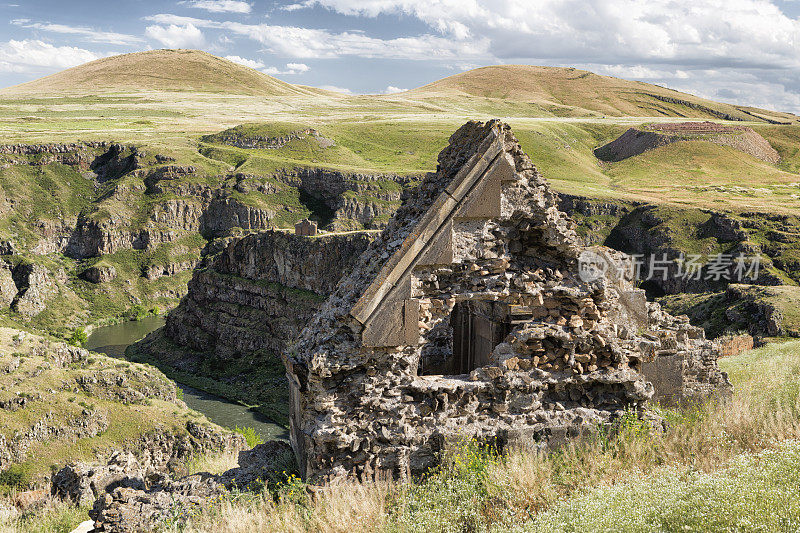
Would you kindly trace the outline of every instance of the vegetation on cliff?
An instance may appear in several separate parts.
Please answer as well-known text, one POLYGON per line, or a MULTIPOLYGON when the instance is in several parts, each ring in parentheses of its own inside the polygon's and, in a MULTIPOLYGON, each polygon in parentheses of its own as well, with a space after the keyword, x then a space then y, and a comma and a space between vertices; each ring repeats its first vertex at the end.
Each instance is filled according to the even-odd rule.
POLYGON ((179 400, 175 384, 151 366, 118 360, 14 329, 0 327, 0 493, 9 493, 43 485, 56 470, 73 461, 95 461, 115 450, 126 449, 139 453, 147 450, 152 434, 158 441, 187 438, 187 422, 214 427, 202 415, 189 409, 179 400))

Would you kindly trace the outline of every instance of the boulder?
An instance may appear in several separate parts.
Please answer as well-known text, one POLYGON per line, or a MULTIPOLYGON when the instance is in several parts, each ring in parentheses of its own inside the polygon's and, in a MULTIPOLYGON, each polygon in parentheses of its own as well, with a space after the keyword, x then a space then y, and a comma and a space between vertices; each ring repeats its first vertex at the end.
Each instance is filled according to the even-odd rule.
MULTIPOLYGON (((120 533, 136 533, 152 531, 158 524, 171 517, 191 515, 193 509, 207 508, 214 497, 225 494, 229 489, 245 490, 249 488, 260 488, 262 483, 274 478, 287 460, 293 457, 290 446, 282 441, 270 441, 239 453, 239 466, 220 475, 200 473, 184 477, 174 481, 162 473, 150 476, 147 480, 126 478, 104 485, 104 491, 99 494, 90 515, 95 521, 95 527, 102 531, 120 533)), ((73 494, 80 495, 88 494, 86 486, 92 483, 84 476, 80 483, 69 481, 63 485, 73 494)), ((103 481, 116 479, 111 475, 98 478, 103 481)), ((125 469, 136 471, 135 465, 126 464, 125 469)), ((63 479, 73 479, 70 474, 63 479)))
POLYGON ((90 282, 97 284, 109 282, 113 280, 117 277, 117 273, 115 267, 110 265, 95 265, 85 270, 81 275, 82 278, 90 282))
POLYGON ((68 465, 53 475, 51 483, 51 493, 63 499, 67 499, 79 506, 89 505, 99 497, 117 487, 127 487, 137 489, 144 489, 144 482, 141 478, 143 474, 143 469, 133 454, 129 452, 120 452, 113 455, 106 465, 92 465, 80 462, 68 465))

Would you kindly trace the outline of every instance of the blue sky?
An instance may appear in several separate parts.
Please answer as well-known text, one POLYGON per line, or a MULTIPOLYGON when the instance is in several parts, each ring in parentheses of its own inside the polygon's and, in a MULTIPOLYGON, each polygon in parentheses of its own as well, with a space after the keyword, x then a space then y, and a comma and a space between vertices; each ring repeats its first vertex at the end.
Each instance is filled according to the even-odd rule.
POLYGON ((477 66, 508 63, 573 66, 604 74, 656 83, 714 99, 800 113, 800 0, 296 0, 283 2, 264 0, 85 0, 0 0, 0 79, 0 87, 16 84, 108 55, 159 48, 197 48, 246 64, 289 82, 363 93, 380 93, 412 88, 477 66))

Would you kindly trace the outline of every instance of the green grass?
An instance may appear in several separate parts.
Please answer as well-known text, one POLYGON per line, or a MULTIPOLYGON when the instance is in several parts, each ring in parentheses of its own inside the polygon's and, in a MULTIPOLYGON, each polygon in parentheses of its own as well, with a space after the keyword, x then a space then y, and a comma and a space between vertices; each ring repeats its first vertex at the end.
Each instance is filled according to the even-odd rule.
POLYGON ((623 484, 593 489, 543 514, 530 524, 513 531, 548 532, 596 532, 619 531, 655 532, 672 531, 756 531, 773 532, 794 531, 800 528, 800 469, 796 468, 800 460, 800 441, 786 441, 776 449, 754 454, 742 454, 719 471, 709 474, 686 469, 668 468, 648 476, 634 476, 623 484))
POLYGON ((5 365, 15 356, 21 359, 20 366, 11 372, 0 375, 0 399, 28 396, 30 401, 18 410, 5 412, 0 423, 0 434, 10 442, 39 423, 58 428, 75 426, 74 421, 86 417, 87 411, 108 422, 98 434, 76 438, 68 435, 32 441, 20 461, 0 473, 0 491, 22 490, 49 477, 52 471, 72 461, 94 461, 97 455, 115 449, 135 447, 139 438, 150 433, 185 435, 187 420, 208 423, 202 416, 174 400, 175 385, 154 367, 124 362, 99 354, 62 366, 55 361, 49 340, 28 333, 21 342, 13 339, 20 336, 17 330, 0 328, 0 362, 5 365), (118 377, 125 379, 122 386, 88 380, 91 386, 82 387, 80 379, 107 376, 115 384, 118 377), (143 395, 138 400, 128 401, 122 399, 132 391, 142 391, 143 395))

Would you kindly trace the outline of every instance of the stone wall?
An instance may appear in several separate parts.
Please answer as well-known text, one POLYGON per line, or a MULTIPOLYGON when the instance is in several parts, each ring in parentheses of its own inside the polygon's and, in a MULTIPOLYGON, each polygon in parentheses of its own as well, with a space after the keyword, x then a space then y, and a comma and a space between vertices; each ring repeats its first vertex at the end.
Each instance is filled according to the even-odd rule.
MULTIPOLYGON (((557 198, 520 147, 507 125, 495 122, 466 124, 451 137, 449 146, 439 155, 438 170, 407 195, 405 204, 302 333, 296 346, 284 354, 291 387, 291 440, 304 474, 315 480, 350 475, 368 478, 378 475, 407 476, 433 465, 445 443, 462 438, 490 439, 498 445, 542 448, 612 423, 628 409, 644 410, 654 388, 640 373, 644 362, 680 352, 699 362, 714 387, 729 388, 726 377, 717 368, 711 344, 698 329, 662 313, 630 282, 628 257, 603 247, 583 249, 570 219, 556 208, 557 198), (591 260, 609 267, 604 275, 586 281, 578 275, 587 251, 591 260), (446 361, 458 357, 451 375, 431 375, 427 361, 446 361)), ((687 394, 708 392, 686 386, 687 394)))
POLYGON ((737 335, 726 335, 718 339, 717 338, 720 348, 720 357, 728 357, 737 355, 740 353, 751 350, 755 347, 755 342, 753 337, 748 334, 741 334, 737 335))

